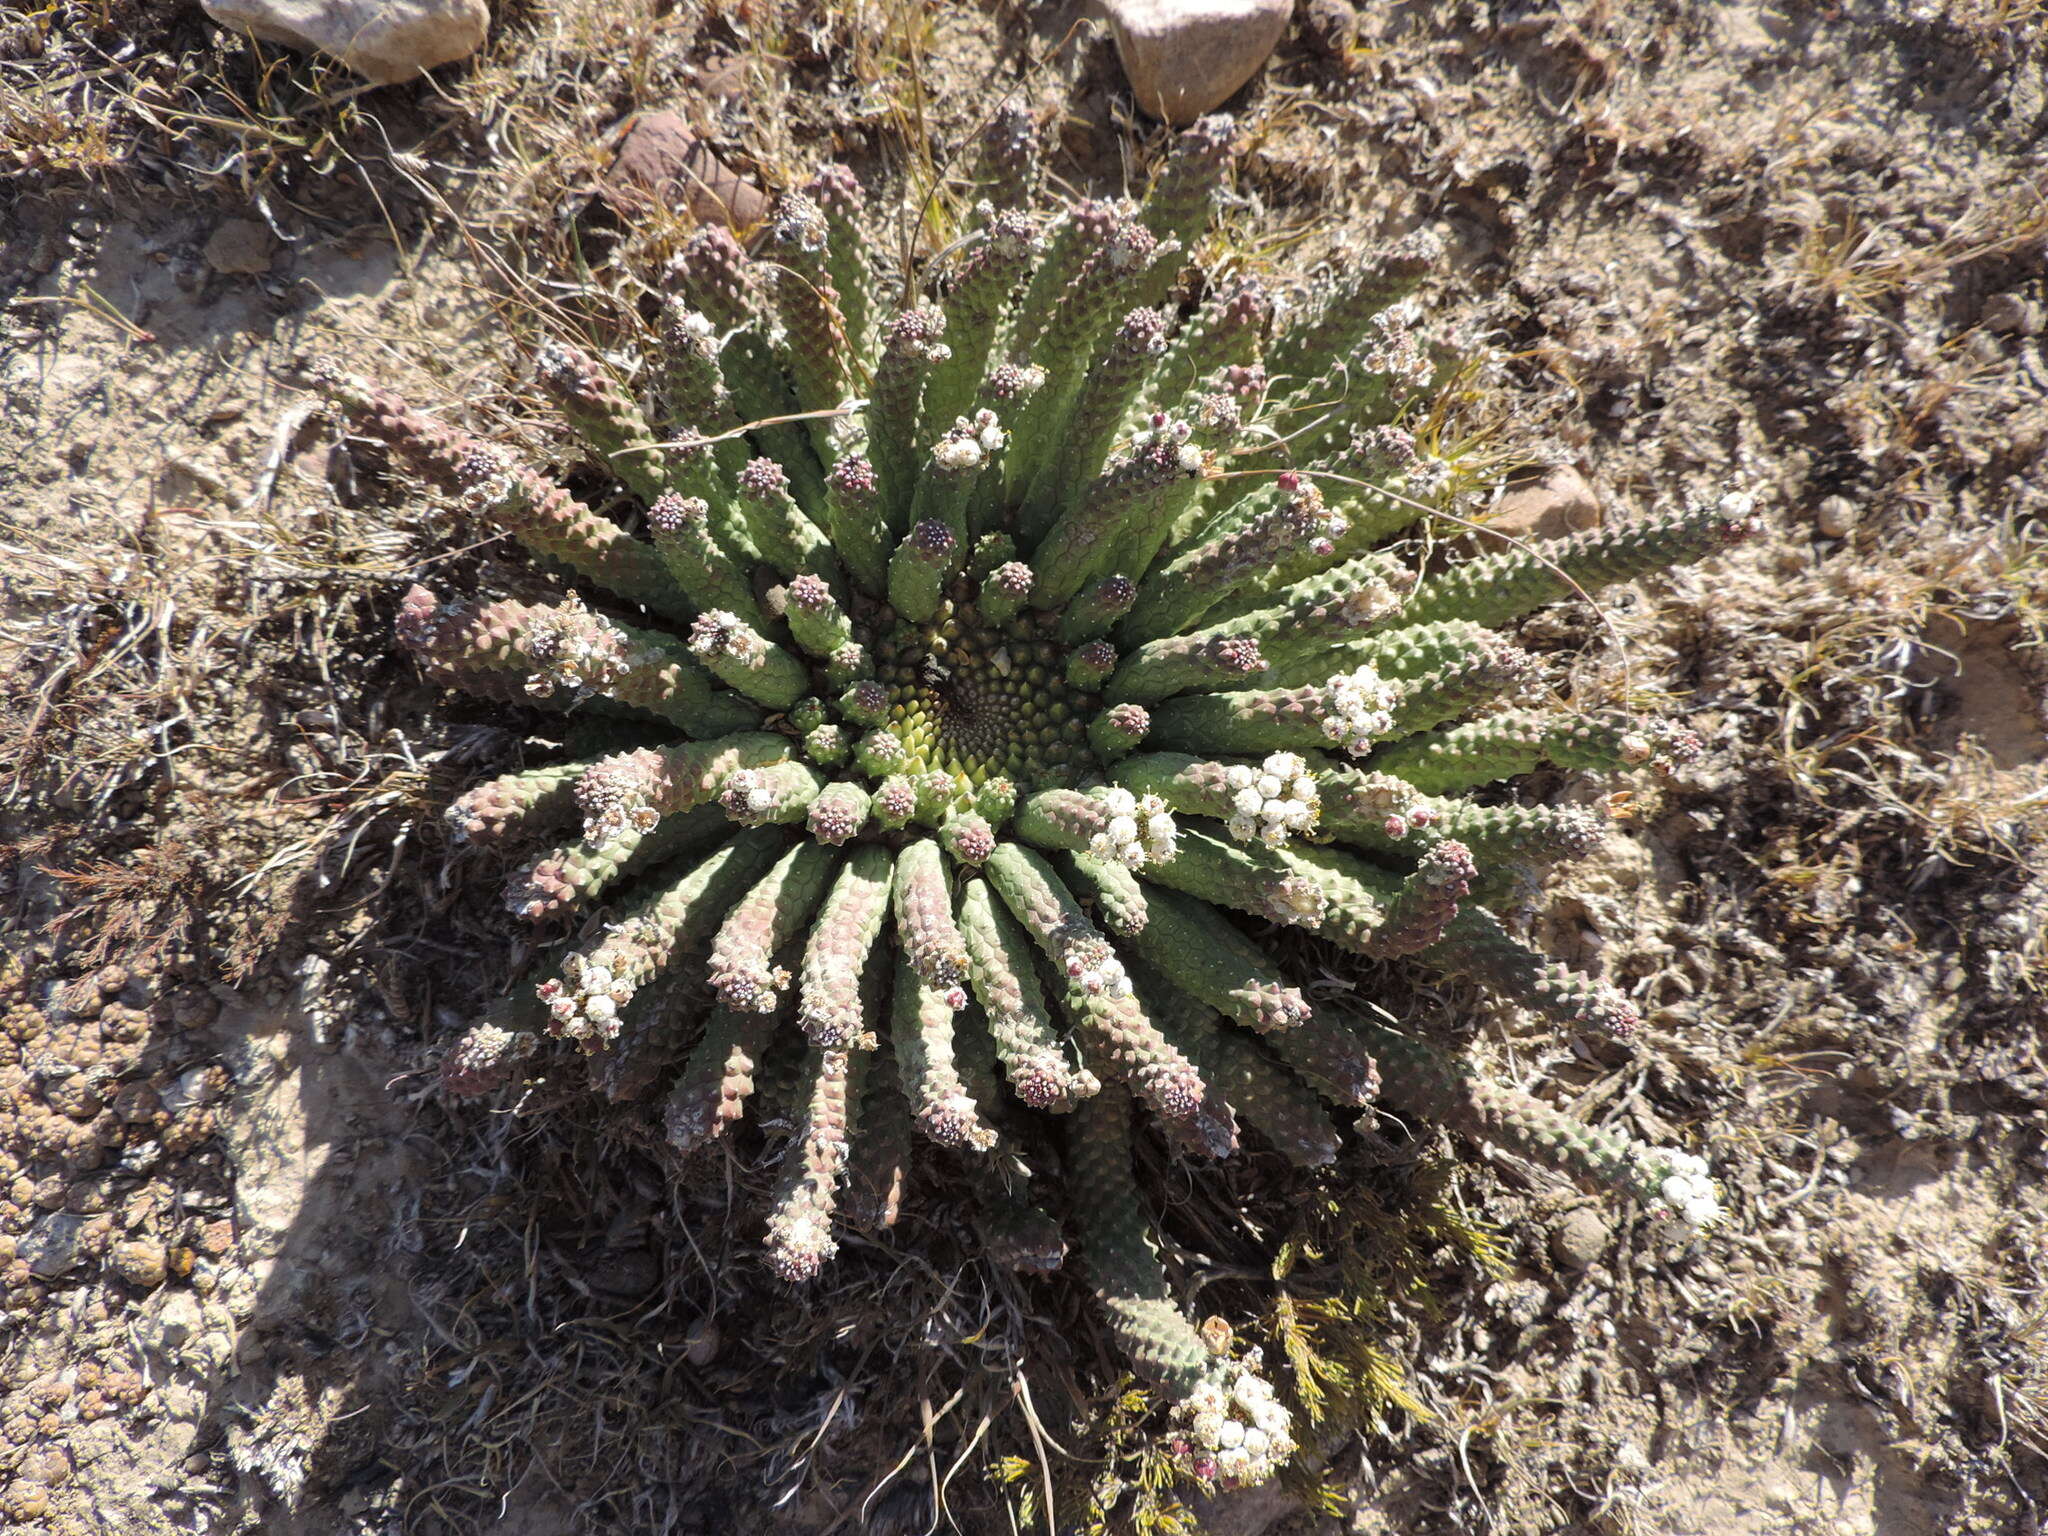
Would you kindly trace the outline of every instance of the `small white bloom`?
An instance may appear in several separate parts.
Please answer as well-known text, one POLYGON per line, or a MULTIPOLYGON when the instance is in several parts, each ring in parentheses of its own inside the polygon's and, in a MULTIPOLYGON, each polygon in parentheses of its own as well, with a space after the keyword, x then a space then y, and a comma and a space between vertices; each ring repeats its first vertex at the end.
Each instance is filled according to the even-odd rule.
POLYGON ((1322 731, 1350 755, 1364 755, 1392 726, 1392 711, 1400 697, 1400 684, 1382 678, 1370 665, 1363 665, 1352 672, 1331 679, 1324 687, 1322 731))
POLYGON ((1274 753, 1255 770, 1246 765, 1232 765, 1225 773, 1225 783, 1232 791, 1226 829, 1239 841, 1259 840, 1270 846, 1282 846, 1290 835, 1309 829, 1319 811, 1319 793, 1301 758, 1291 753, 1274 753))

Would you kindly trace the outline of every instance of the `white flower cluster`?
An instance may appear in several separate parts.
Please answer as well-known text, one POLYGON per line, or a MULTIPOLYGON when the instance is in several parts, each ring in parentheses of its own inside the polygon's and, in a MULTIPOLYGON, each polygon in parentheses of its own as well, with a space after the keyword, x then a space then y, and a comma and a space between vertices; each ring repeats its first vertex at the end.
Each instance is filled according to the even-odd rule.
POLYGON ((1349 530, 1349 521, 1343 514, 1327 507, 1321 490, 1311 481, 1306 481, 1295 471, 1283 471, 1276 478, 1277 485, 1289 498, 1285 504, 1262 518, 1274 533, 1308 553, 1323 557, 1333 553, 1338 540, 1349 530))
POLYGON ((829 1221, 807 1201, 789 1210, 778 1210, 768 1223, 769 1263, 780 1278, 795 1284, 811 1279, 838 1252, 829 1221))
POLYGON ((1227 442, 1237 437, 1243 418, 1243 411, 1238 401, 1230 395, 1221 393, 1202 396, 1197 404, 1192 423, 1196 435, 1211 442, 1227 442))
POLYGON ((574 384, 581 374, 575 355, 561 342, 552 337, 542 341, 535 354, 534 360, 535 374, 542 379, 565 384, 574 384))
POLYGON ((1203 469, 1204 455, 1199 446, 1192 443, 1193 428, 1189 422, 1172 418, 1163 413, 1154 413, 1150 420, 1150 426, 1133 434, 1130 440, 1130 450, 1134 457, 1149 449, 1162 445, 1173 451, 1176 465, 1183 474, 1198 474, 1203 469))
POLYGON ((1035 253, 1042 248, 1042 242, 1031 220, 1023 214, 1012 211, 999 213, 990 199, 984 199, 977 203, 975 210, 977 223, 983 228, 984 236, 994 248, 1012 259, 1035 253))
POLYGON ((1238 841, 1258 840, 1273 848, 1283 845, 1290 836, 1307 832, 1315 825, 1320 809, 1318 789, 1304 761, 1294 753, 1273 753, 1256 769, 1244 764, 1231 765, 1226 772, 1226 783, 1231 792, 1231 814, 1226 821, 1227 832, 1238 841))
POLYGON ((964 472, 976 468, 1004 446, 1006 435, 994 412, 983 408, 971 421, 965 417, 956 418, 955 426, 932 449, 932 459, 937 467, 954 472, 964 472))
POLYGON ((773 1013, 780 1004, 782 991, 790 986, 793 979, 787 968, 744 963, 717 967, 707 977, 722 1001, 736 1012, 773 1013))
POLYGON ((512 496, 517 483, 509 461, 502 451, 480 444, 462 458, 457 471, 460 498, 466 509, 473 512, 505 501, 512 496))
POLYGON ((1374 317, 1373 324, 1379 334, 1365 353, 1365 365, 1370 371, 1390 377, 1398 383, 1414 389, 1426 388, 1434 376, 1434 365, 1416 339, 1414 328, 1422 319, 1421 308, 1412 298, 1388 307, 1374 317))
POLYGON ((1195 1469, 1228 1486, 1249 1486, 1265 1482, 1295 1453, 1290 1414, 1278 1401, 1271 1385, 1256 1372, 1260 1352, 1253 1350, 1242 1361, 1224 1362, 1217 1376, 1201 1384, 1176 1408, 1174 1416, 1190 1440, 1195 1469))
POLYGON ((1355 757, 1365 755, 1392 726, 1392 711, 1402 695, 1399 683, 1383 679, 1371 665, 1364 665, 1352 672, 1332 679, 1324 687, 1322 728, 1324 735, 1355 757))
POLYGON ((580 1041, 610 1041, 619 1031, 619 1010, 635 996, 636 987, 601 964, 589 963, 573 955, 565 962, 563 979, 545 981, 536 987, 537 994, 548 1011, 553 1031, 559 1036, 580 1041))
POLYGON ((520 644, 535 667, 525 680, 524 691, 532 698, 548 698, 559 690, 579 697, 608 688, 627 667, 628 642, 623 632, 602 615, 590 613, 573 590, 558 609, 537 613, 527 626, 520 644))
POLYGON ((693 623, 687 646, 692 653, 700 656, 721 655, 730 657, 749 667, 760 667, 768 655, 767 642, 736 614, 726 610, 709 610, 699 615, 693 623))
POLYGON ((675 317, 674 324, 687 340, 701 344, 715 344, 718 330, 708 316, 690 309, 679 300, 671 299, 669 307, 675 317))
POLYGON ((733 819, 745 825, 757 825, 777 809, 779 801, 772 778, 758 770, 740 769, 728 775, 721 789, 719 801, 733 819))
POLYGON ((1176 240, 1168 240, 1155 245, 1150 241, 1119 233, 1105 247, 1102 254, 1109 265, 1116 271, 1130 271, 1177 252, 1181 244, 1176 240))
POLYGON ((652 804, 649 760, 654 754, 627 754, 597 762, 578 779, 573 795, 583 818, 584 841, 601 846, 630 832, 646 833, 659 823, 662 813, 652 804))
POLYGON ((1696 1230, 1717 1225, 1726 1216, 1706 1161, 1694 1154, 1674 1150, 1657 1152, 1654 1159, 1666 1169, 1659 1186, 1661 1204, 1674 1216, 1696 1230))
POLYGON ((1328 907, 1328 897, 1313 880, 1305 876, 1295 875, 1268 882, 1263 892, 1265 909, 1271 920, 1294 926, 1313 927, 1322 922, 1328 907))
POLYGON ((1171 860, 1176 854, 1177 827, 1165 802, 1155 794, 1136 796, 1120 786, 1096 790, 1092 797, 1109 816, 1104 828, 1090 839, 1089 851, 1093 856, 1135 870, 1171 860))
POLYGON ((1088 996, 1125 997, 1131 995, 1133 988, 1127 973, 1110 944, 1084 923, 1062 924, 1053 934, 1060 968, 1076 989, 1088 996))
POLYGON ((986 388, 996 399, 1027 399, 1045 385, 1047 378, 1046 370, 1038 365, 1005 363, 992 370, 986 388))

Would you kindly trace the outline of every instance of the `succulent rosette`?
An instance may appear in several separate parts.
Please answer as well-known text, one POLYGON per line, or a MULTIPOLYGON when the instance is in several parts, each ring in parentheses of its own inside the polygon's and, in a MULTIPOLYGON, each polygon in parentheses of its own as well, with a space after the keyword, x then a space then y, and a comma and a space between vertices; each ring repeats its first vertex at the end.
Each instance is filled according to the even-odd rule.
POLYGON ((972 227, 908 293, 890 294, 871 263, 861 186, 837 166, 785 197, 751 255, 721 227, 699 230, 662 275, 660 346, 628 367, 549 341, 536 356, 537 383, 615 485, 601 509, 510 455, 333 369, 324 382, 356 429, 562 575, 556 601, 474 601, 412 589, 397 634, 433 677, 488 697, 566 711, 613 745, 478 784, 449 809, 458 840, 533 848, 505 895, 511 915, 556 940, 530 981, 446 1053, 447 1088, 482 1093, 578 1051, 606 1093, 656 1102, 677 1148, 704 1147, 778 1094, 791 1132, 764 1239, 769 1266, 799 1284, 831 1260, 847 1221, 891 1222, 908 1147, 954 1159, 977 1190, 990 1257, 1041 1272, 1075 1257, 1136 1370, 1166 1394, 1189 1467, 1220 1482, 1257 1482, 1293 1452, 1290 1418, 1252 1356, 1212 1350, 1172 1296, 1131 1144, 1144 1126, 1187 1158, 1226 1158, 1251 1134, 1305 1167, 1335 1158, 1341 1124, 1376 1099, 1607 1182, 1682 1220, 1711 1220, 1714 1188, 1697 1158, 1639 1147, 1487 1082, 1457 1052, 1313 1003, 1261 942, 1279 924, 1347 953, 1469 976, 1569 1029, 1626 1037, 1637 1016, 1620 994, 1531 950, 1491 910, 1531 868, 1588 851, 1602 830, 1587 810, 1485 802, 1471 793, 1546 763, 1591 774, 1680 763, 1698 743, 1659 723, 1558 711, 1530 695, 1536 663, 1500 630, 1538 606, 1712 552, 1747 526, 1739 499, 1418 572, 1396 541, 1459 477, 1400 425, 1439 375, 1411 295, 1440 254, 1426 235, 1356 258, 1283 324, 1258 281, 1207 281, 1190 263, 1231 149, 1226 118, 1183 133, 1145 200, 1038 207, 1029 124, 1007 114, 989 135, 972 227))

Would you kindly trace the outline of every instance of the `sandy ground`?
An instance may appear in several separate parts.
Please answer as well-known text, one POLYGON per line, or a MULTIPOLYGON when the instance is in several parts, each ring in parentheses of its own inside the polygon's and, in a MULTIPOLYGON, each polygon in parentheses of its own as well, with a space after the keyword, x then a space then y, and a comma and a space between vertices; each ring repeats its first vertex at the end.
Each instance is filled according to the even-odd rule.
MULTIPOLYGON (((886 4, 532 7, 503 18, 486 57, 436 83, 366 92, 308 61, 254 57, 175 5, 65 5, 0 26, 0 669, 0 1308, 0 1522, 25 1532, 512 1532, 887 1529, 1051 1527, 1007 1455, 1081 1488, 1122 1454, 1076 1288, 983 1275, 948 1204, 806 1301, 766 1281, 723 1177, 679 1186, 632 1115, 529 1102, 519 1114, 449 1109, 430 1089, 434 1045, 519 964, 488 915, 489 873, 449 858, 433 814, 474 765, 510 749, 506 722, 443 700, 388 653, 389 615, 414 574, 480 569, 372 482, 306 406, 304 363, 331 354, 484 419, 512 400, 521 307, 580 301, 566 252, 603 267, 659 243, 590 206, 607 136, 637 106, 677 106, 739 170, 780 186, 833 156, 899 193, 956 148, 1001 90, 1057 119, 1061 179, 1096 192, 1133 180, 1162 142, 1121 96, 1112 54, 1054 7, 886 4)), ((1583 472, 1613 518, 1735 483, 1761 498, 1769 535, 1719 563, 1531 621, 1575 688, 1663 701, 1708 737, 1707 760, 1635 812, 1609 852, 1557 876, 1530 914, 1551 949, 1628 987, 1653 1027, 1633 1056, 1563 1048, 1511 1013, 1472 1015, 1493 1066, 1595 1120, 1706 1148, 1728 1186, 1731 1226, 1676 1250, 1608 1203, 1486 1149, 1464 1148, 1456 1199, 1500 1235, 1501 1273, 1445 1259, 1377 1331, 1421 1410, 1332 1445, 1320 1510, 1279 1489, 1210 1512, 1213 1530, 1874 1536, 2038 1532, 2048 1485, 2048 1082, 2041 989, 2048 976, 2048 405, 2048 104, 2037 2, 1932 0, 1928 4, 1308 7, 1357 32, 1298 31, 1237 104, 1247 132, 1229 227, 1299 265, 1422 223, 1456 253, 1434 305, 1506 357, 1508 444, 1583 472)))

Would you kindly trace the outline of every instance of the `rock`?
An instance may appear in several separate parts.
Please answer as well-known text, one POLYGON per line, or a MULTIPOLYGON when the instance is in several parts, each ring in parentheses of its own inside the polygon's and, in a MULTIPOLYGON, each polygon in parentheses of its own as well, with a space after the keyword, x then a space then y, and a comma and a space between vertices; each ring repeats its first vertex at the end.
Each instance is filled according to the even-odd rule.
POLYGON ((679 201, 698 222, 719 222, 735 228, 749 228, 765 218, 770 202, 764 191, 728 167, 693 133, 679 114, 652 111, 638 115, 626 130, 607 176, 614 205, 625 211, 649 198, 671 203, 679 201))
POLYGON ((1603 519, 1598 495, 1587 480, 1570 465, 1554 465, 1538 481, 1509 490, 1483 522, 1486 530, 1516 538, 1555 538, 1599 527, 1603 519))
POLYGON ((1553 1227, 1550 1246, 1553 1258, 1560 1268, 1576 1272, 1590 1267, 1605 1254, 1610 1238, 1608 1226, 1598 1210, 1589 1206, 1583 1206, 1564 1214, 1553 1227))
POLYGON ((1219 1493, 1200 1500, 1194 1510, 1198 1529, 1207 1536, 1262 1536, 1301 1511, 1301 1499, 1274 1482, 1219 1493))
POLYGON ((436 66, 469 56, 483 43, 490 17, 484 0, 203 0, 203 8, 214 21, 264 41, 328 54, 371 81, 381 85, 410 79, 436 66))
POLYGON ((218 1096, 219 1086, 208 1067, 196 1066, 186 1070, 176 1081, 165 1086, 160 1093, 161 1107, 166 1114, 175 1117, 218 1096))
POLYGON ((130 1241, 114 1244, 109 1255, 112 1267, 125 1282, 141 1287, 154 1287, 163 1283, 167 1275, 166 1254, 163 1244, 146 1241, 130 1241))
POLYGON ((2017 292, 2003 291, 1989 296, 1984 302, 1980 322, 1988 331, 1998 334, 2028 336, 2039 335, 2044 327, 2044 307, 2017 292))
POLYGON ((40 1219, 18 1239, 17 1253, 34 1275, 47 1278, 63 1274, 84 1258, 84 1235, 90 1217, 68 1213, 53 1213, 40 1219))
POLYGON ((188 1291, 175 1290, 163 1293, 137 1316, 134 1324, 139 1346, 145 1354, 162 1359, 171 1357, 201 1335, 205 1326, 204 1314, 200 1301, 188 1291))
POLYGON ((1221 105, 1256 73, 1278 43, 1293 10, 1292 0, 1101 0, 1126 76, 1142 109, 1180 127, 1221 105))
POLYGON ((268 227, 259 221, 248 219, 229 219, 216 228, 204 247, 204 259, 215 272, 231 275, 252 275, 266 273, 271 269, 275 248, 275 241, 268 227))
POLYGON ((692 1323, 686 1334, 684 1354, 689 1363, 700 1368, 708 1365, 717 1357, 723 1337, 716 1323, 707 1318, 701 1318, 692 1323))
POLYGON ((1840 495, 1830 495, 1819 502, 1815 510, 1816 530, 1826 538, 1844 538, 1854 527, 1858 518, 1858 508, 1852 500, 1840 495))

